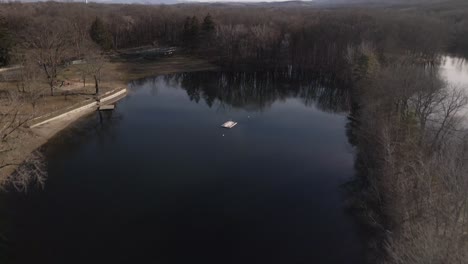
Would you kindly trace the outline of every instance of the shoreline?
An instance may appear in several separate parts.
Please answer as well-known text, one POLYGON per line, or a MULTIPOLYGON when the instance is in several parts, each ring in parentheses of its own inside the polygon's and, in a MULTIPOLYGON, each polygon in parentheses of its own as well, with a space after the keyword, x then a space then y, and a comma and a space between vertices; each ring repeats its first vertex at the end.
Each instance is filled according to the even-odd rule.
MULTIPOLYGON (((32 132, 48 141, 59 132, 61 131, 82 117, 86 115, 94 112, 98 110, 100 103, 95 100, 86 100, 82 102, 87 104, 81 106, 81 104, 65 112, 60 112, 55 115, 49 116, 45 120, 41 120, 29 126, 32 132)), ((116 103, 125 97, 128 93, 127 88, 119 88, 121 89, 116 89, 107 93, 107 96, 101 98, 101 102, 104 101, 108 104, 116 103)), ((41 119, 44 117, 42 116, 35 119, 41 119)))
MULTIPOLYGON (((99 102, 94 99, 86 99, 64 109, 44 114, 29 121, 27 128, 23 128, 24 132, 19 137, 27 143, 17 150, 18 160, 18 165, 11 166, 3 171, 0 180, 0 186, 8 182, 8 178, 15 172, 17 168, 23 164, 33 152, 39 149, 57 134, 81 118, 98 110, 99 106, 99 102)), ((101 100, 108 104, 116 103, 122 99, 125 98, 128 93, 127 88, 118 88, 104 94, 101 100)))
MULTIPOLYGON (((21 128, 17 140, 17 146, 12 154, 15 164, 3 169, 0 173, 0 187, 8 183, 8 180, 18 167, 24 164, 32 153, 40 148, 61 131, 68 127, 83 117, 96 111, 100 104, 95 98, 86 98, 73 104, 44 114, 29 121, 26 127, 21 128)), ((109 80, 102 82, 101 86, 106 87, 120 87, 110 90, 106 90, 100 97, 101 104, 112 104, 117 102, 124 98, 129 92, 127 86, 129 82, 142 78, 164 74, 212 70, 218 69, 217 67, 206 61, 197 58, 181 56, 174 56, 151 62, 133 61, 125 61, 109 62, 106 69, 109 80)))

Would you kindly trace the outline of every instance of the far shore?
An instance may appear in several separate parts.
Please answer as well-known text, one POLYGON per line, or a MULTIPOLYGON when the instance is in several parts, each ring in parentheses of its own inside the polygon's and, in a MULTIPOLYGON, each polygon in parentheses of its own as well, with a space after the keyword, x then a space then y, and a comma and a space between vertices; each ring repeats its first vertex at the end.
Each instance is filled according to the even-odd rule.
MULTIPOLYGON (((67 92, 64 96, 63 94, 47 98, 50 100, 43 103, 38 115, 28 123, 28 125, 21 128, 12 143, 15 147, 9 154, 8 160, 12 165, 0 171, 0 186, 8 181, 8 177, 13 174, 17 167, 26 161, 30 154, 42 146, 61 131, 81 118, 94 112, 98 108, 91 105, 96 103, 95 96, 91 93, 80 92, 75 94, 67 92)), ((198 58, 175 55, 175 56, 162 58, 152 61, 113 59, 109 59, 105 64, 103 68, 103 78, 100 84, 100 96, 101 100, 110 97, 113 93, 125 92, 107 103, 114 103, 125 97, 127 89, 128 83, 134 80, 152 76, 182 72, 189 72, 211 70, 217 69, 216 66, 204 60, 198 58)), ((67 69, 64 75, 66 79, 74 81, 76 86, 81 85, 78 73, 71 69, 67 69)), ((92 91, 92 84, 87 84, 84 88, 92 91)))

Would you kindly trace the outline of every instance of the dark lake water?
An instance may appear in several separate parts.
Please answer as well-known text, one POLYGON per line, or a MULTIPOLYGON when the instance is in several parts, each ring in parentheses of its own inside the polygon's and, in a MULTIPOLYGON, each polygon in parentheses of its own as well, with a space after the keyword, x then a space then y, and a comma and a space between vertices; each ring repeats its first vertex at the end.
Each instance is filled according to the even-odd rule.
POLYGON ((346 211, 343 184, 354 175, 354 155, 346 135, 348 96, 345 90, 325 86, 312 81, 306 85, 272 76, 257 74, 229 74, 202 72, 155 77, 129 84, 130 92, 113 113, 94 114, 83 119, 75 126, 66 130, 48 144, 45 150, 49 175, 45 188, 31 188, 28 193, 9 192, 3 195, 1 202, 2 223, 8 240, 7 251, 11 263, 184 263, 240 263, 363 263, 364 244, 358 225, 346 211), (239 123, 231 130, 222 129, 220 125, 231 118, 239 123))

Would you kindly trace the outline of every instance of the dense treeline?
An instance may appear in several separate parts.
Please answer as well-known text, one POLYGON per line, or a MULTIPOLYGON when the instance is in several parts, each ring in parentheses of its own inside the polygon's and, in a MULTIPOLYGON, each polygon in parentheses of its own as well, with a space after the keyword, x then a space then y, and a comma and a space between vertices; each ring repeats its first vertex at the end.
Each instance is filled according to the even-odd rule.
POLYGON ((448 86, 442 81, 433 67, 421 67, 405 61, 383 65, 377 70, 367 72, 366 77, 358 81, 360 87, 354 90, 354 107, 351 115, 350 130, 350 139, 357 148, 358 152, 356 165, 360 174, 352 186, 358 198, 356 202, 369 224, 376 229, 376 250, 382 250, 387 257, 383 263, 467 263, 468 198, 467 193, 468 181, 466 120, 463 116, 468 100, 465 87, 456 87, 448 86))
MULTIPOLYGON (((383 263, 467 263, 468 197, 466 138, 461 125, 460 113, 468 100, 460 88, 447 86, 436 72, 442 53, 468 54, 468 8, 463 1, 446 1, 424 5, 377 8, 301 8, 297 7, 279 8, 269 5, 236 6, 226 5, 178 5, 170 6, 108 5, 68 3, 10 3, 1 5, 0 22, 0 64, 21 64, 20 86, 25 94, 35 79, 45 80, 53 96, 59 73, 67 61, 84 58, 88 63, 82 66, 83 76, 93 76, 97 95, 102 56, 126 49, 150 45, 157 47, 177 46, 185 53, 202 57, 214 62, 228 70, 255 69, 249 73, 233 73, 215 77, 210 87, 201 87, 198 80, 181 76, 172 78, 186 88, 190 98, 197 101, 202 98, 209 106, 219 97, 233 105, 249 103, 249 99, 263 98, 264 89, 273 89, 279 98, 292 93, 304 93, 304 100, 318 98, 325 109, 327 102, 337 100, 343 110, 352 102, 350 137, 358 152, 357 165, 359 173, 356 184, 360 199, 356 199, 366 217, 379 231, 378 247, 383 253, 383 263), (324 90, 325 86, 345 86, 353 88, 351 101, 340 89, 324 90), (291 84, 285 88, 277 82, 291 84)), ((260 108, 270 104, 268 98, 259 104, 260 108)))
POLYGON ((466 10, 444 9, 439 5, 426 9, 403 10, 395 9, 335 9, 331 10, 311 8, 296 9, 262 8, 261 6, 245 7, 200 5, 154 6, 130 5, 64 4, 49 2, 46 3, 26 4, 17 3, 3 4, 1 15, 6 22, 1 24, 0 38, 4 34, 5 24, 14 36, 26 31, 30 34, 39 33, 36 25, 44 25, 55 32, 66 28, 67 36, 77 48, 75 52, 78 57, 85 49, 78 49, 85 39, 89 39, 89 29, 93 29, 92 39, 106 50, 113 49, 122 49, 148 45, 185 47, 193 53, 218 58, 218 62, 231 66, 244 65, 284 67, 292 65, 298 69, 315 68, 324 71, 336 70, 336 66, 345 63, 344 56, 349 45, 357 45, 364 41, 372 42, 379 56, 411 52, 425 60, 434 61, 434 57, 442 51, 467 52, 468 34, 468 16, 466 10))

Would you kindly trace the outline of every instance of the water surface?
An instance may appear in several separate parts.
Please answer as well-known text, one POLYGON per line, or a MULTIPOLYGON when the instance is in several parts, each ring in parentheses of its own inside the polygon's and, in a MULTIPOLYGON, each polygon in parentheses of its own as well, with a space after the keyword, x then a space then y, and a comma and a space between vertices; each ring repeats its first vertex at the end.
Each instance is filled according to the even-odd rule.
POLYGON ((442 62, 440 68, 440 72, 442 77, 452 86, 466 89, 468 93, 468 62, 465 58, 450 56, 442 56, 442 62))
POLYGON ((272 76, 253 74, 227 74, 206 72, 165 76, 141 80, 130 85, 130 92, 113 113, 93 114, 55 138, 46 148, 49 176, 44 190, 33 188, 27 193, 8 193, 3 204, 9 242, 8 250, 12 263, 221 263, 363 263, 363 243, 357 225, 345 210, 342 184, 354 176, 353 153, 346 137, 347 92, 310 81, 306 85, 272 76), (221 123, 231 119, 239 123, 235 128, 228 130, 220 128, 221 123))

